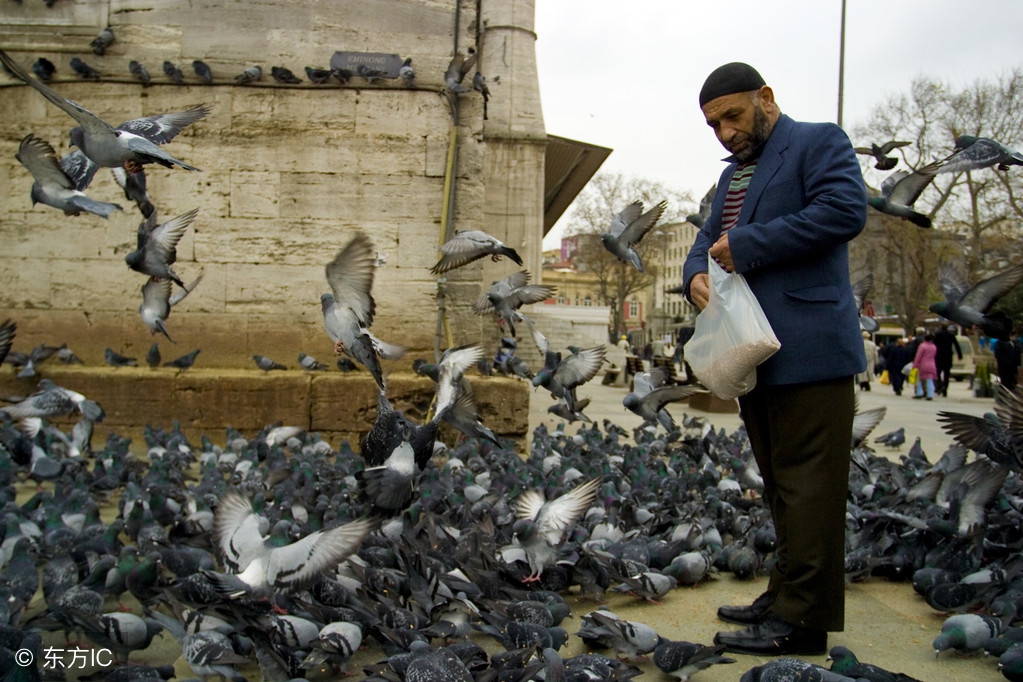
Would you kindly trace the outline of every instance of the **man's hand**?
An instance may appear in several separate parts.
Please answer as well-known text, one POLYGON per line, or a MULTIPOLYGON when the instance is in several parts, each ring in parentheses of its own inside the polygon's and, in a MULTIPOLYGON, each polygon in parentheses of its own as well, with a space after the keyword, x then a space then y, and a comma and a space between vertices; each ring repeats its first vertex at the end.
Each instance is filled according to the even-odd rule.
POLYGON ((694 275, 690 282, 689 292, 692 302, 702 311, 706 306, 709 300, 709 278, 707 273, 699 273, 694 275))
POLYGON ((719 237, 717 241, 708 249, 708 254, 712 257, 728 272, 734 272, 734 264, 732 259, 727 232, 719 237))

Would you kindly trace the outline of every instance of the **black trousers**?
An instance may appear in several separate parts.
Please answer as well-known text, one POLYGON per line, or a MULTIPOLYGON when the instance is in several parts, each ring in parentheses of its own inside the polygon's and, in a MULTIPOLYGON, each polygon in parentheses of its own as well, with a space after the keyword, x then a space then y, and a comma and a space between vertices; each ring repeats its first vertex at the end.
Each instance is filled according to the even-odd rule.
POLYGON ((749 394, 739 399, 742 417, 765 484, 765 498, 774 520, 777 536, 777 561, 770 577, 768 591, 776 595, 772 610, 789 622, 827 631, 841 631, 844 627, 845 553, 845 519, 849 472, 852 422, 855 409, 853 376, 805 384, 771 386, 759 383, 749 394))

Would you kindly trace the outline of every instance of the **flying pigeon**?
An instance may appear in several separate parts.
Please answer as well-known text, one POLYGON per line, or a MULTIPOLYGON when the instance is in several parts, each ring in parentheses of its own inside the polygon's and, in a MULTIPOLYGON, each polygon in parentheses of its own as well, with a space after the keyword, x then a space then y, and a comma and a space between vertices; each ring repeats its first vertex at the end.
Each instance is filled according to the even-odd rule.
POLYGON ((567 408, 573 414, 578 412, 575 389, 593 378, 604 363, 606 354, 606 347, 602 345, 576 351, 570 351, 566 357, 560 352, 554 351, 549 341, 526 316, 520 316, 529 326, 534 341, 544 358, 544 365, 535 375, 531 382, 534 387, 544 386, 554 398, 565 400, 567 408))
POLYGON ((146 68, 139 62, 135 60, 131 60, 129 63, 129 72, 135 79, 142 83, 144 87, 149 85, 151 81, 151 78, 146 68))
POLYGON ((115 38, 114 33, 111 26, 107 26, 95 36, 91 43, 93 53, 99 56, 103 56, 107 47, 108 47, 114 42, 115 38))
POLYGON ((165 75, 176 84, 181 85, 184 83, 184 76, 181 70, 175 64, 168 60, 163 61, 162 69, 165 75))
POLYGON ((931 218, 912 209, 913 205, 922 192, 933 180, 940 166, 940 162, 933 162, 913 172, 897 171, 888 176, 882 183, 880 197, 869 197, 867 201, 868 205, 885 214, 905 219, 922 228, 931 228, 931 218))
POLYGON ((661 201, 644 214, 642 201, 635 201, 613 217, 609 232, 600 234, 601 242, 606 249, 620 261, 630 263, 640 272, 644 272, 641 258, 634 248, 647 233, 657 222, 667 207, 667 201, 661 201))
POLYGON ((827 659, 831 662, 830 671, 856 679, 877 680, 886 680, 890 682, 920 682, 902 673, 894 673, 874 665, 859 661, 857 657, 849 648, 842 646, 835 646, 830 649, 827 659))
POLYGON ((968 135, 960 135, 956 140, 956 144, 952 154, 941 161, 938 173, 956 173, 995 166, 999 171, 1007 171, 1010 165, 1023 165, 1023 154, 999 142, 992 139, 968 135))
POLYGON ((30 194, 33 205, 40 203, 62 210, 67 215, 79 215, 84 211, 107 219, 113 211, 122 210, 120 205, 93 200, 77 189, 58 161, 54 150, 48 142, 29 133, 21 142, 16 157, 32 175, 34 179, 30 194))
POLYGON ((41 81, 48 82, 52 79, 56 69, 55 65, 49 60, 44 57, 40 57, 32 64, 32 71, 41 81))
POLYGON ((494 262, 499 262, 501 256, 505 256, 521 266, 523 261, 516 251, 494 237, 480 230, 456 231, 455 235, 441 246, 442 257, 433 267, 431 271, 434 275, 438 275, 489 255, 494 262))
POLYGON ((709 218, 713 202, 718 186, 714 183, 700 201, 698 213, 687 216, 686 221, 701 229, 708 218, 709 218))
POLYGON ((253 355, 252 357, 258 368, 266 372, 273 370, 286 370, 287 367, 276 362, 267 356, 257 355, 253 355))
POLYGON ((994 407, 996 418, 980 417, 948 411, 938 411, 937 421, 942 424, 942 428, 958 442, 968 448, 985 455, 995 462, 1018 472, 1023 472, 1023 396, 1000 385, 997 399, 994 407))
POLYGON ((198 60, 192 60, 192 67, 197 77, 207 85, 212 84, 213 80, 212 72, 209 66, 204 61, 198 60))
POLYGON ((140 224, 137 230, 137 245, 136 250, 126 255, 125 260, 130 269, 155 278, 169 279, 180 286, 187 289, 184 283, 171 269, 171 265, 176 262, 176 247, 186 231, 198 214, 198 207, 157 226, 157 216, 155 212, 140 224))
POLYGON ((223 553, 225 565, 232 575, 216 574, 215 582, 223 587, 239 588, 245 593, 256 596, 267 596, 271 593, 297 591, 305 588, 330 571, 336 570, 339 564, 358 549, 363 540, 375 527, 375 521, 363 518, 326 530, 314 532, 295 542, 279 546, 266 537, 261 529, 267 520, 255 512, 249 499, 237 492, 228 492, 221 499, 216 509, 214 531, 217 543, 223 553))
MULTIPOLYGON (((127 199, 134 202, 144 218, 149 218, 153 216, 156 210, 147 190, 147 181, 145 171, 141 170, 136 173, 131 173, 120 167, 111 169, 114 179, 122 189, 127 199)), ((76 150, 72 155, 81 153, 76 150)))
POLYGON ((864 306, 870 291, 873 285, 873 273, 869 273, 852 284, 852 290, 859 314, 861 330, 873 333, 879 329, 880 325, 875 318, 868 316, 863 313, 864 306))
POLYGON ((898 164, 898 157, 886 156, 895 149, 907 146, 912 142, 904 141, 899 141, 891 140, 879 146, 875 143, 871 143, 870 147, 854 147, 856 153, 864 155, 872 156, 876 162, 874 167, 879 170, 887 171, 892 169, 898 164))
POLYGON ((478 298, 472 305, 473 311, 478 315, 497 314, 499 324, 507 323, 511 336, 516 336, 514 324, 518 309, 524 305, 541 302, 553 296, 555 292, 554 286, 529 284, 529 271, 523 270, 511 274, 498 281, 493 282, 487 293, 478 298))
POLYGON ((684 400, 696 392, 697 388, 692 386, 667 385, 667 371, 663 368, 656 368, 635 375, 633 383, 634 389, 623 398, 623 406, 644 419, 643 425, 660 423, 670 435, 678 432, 678 427, 671 415, 665 409, 668 403, 684 400))
POLYGON ((57 385, 49 379, 41 379, 38 385, 41 390, 13 405, 0 407, 0 414, 6 414, 14 420, 26 419, 38 417, 49 418, 59 415, 66 415, 77 410, 85 417, 95 422, 101 422, 105 415, 101 407, 81 394, 57 385))
POLYGON ((445 85, 448 90, 457 93, 465 93, 470 91, 462 83, 466 75, 474 68, 476 61, 476 54, 472 53, 467 57, 463 52, 457 52, 449 64, 444 76, 445 85))
POLYGON ((544 570, 555 563, 557 557, 556 546, 560 545, 573 525, 581 518, 595 498, 601 483, 601 478, 593 478, 550 500, 546 500, 542 492, 532 489, 526 491, 514 500, 513 506, 517 519, 512 528, 514 538, 525 554, 531 572, 522 582, 535 582, 539 580, 544 570))
POLYGON ((285 67, 277 66, 273 66, 271 69, 271 74, 274 80, 283 84, 297 84, 302 82, 293 72, 285 67))
POLYGON ((374 275, 375 249, 370 239, 359 231, 326 267, 326 278, 332 292, 321 294, 321 304, 326 332, 334 343, 335 354, 339 356, 342 352, 369 368, 381 391, 384 387, 384 379, 378 356, 393 360, 400 359, 404 353, 404 348, 383 342, 369 331, 375 314, 375 302, 371 293, 374 275))
POLYGON ((198 106, 182 112, 164 114, 128 121, 115 128, 79 105, 62 97, 48 86, 29 75, 5 52, 0 49, 0 61, 19 78, 42 94, 45 98, 77 121, 78 125, 70 130, 71 144, 79 148, 91 162, 101 167, 112 167, 123 166, 134 173, 147 163, 157 163, 169 168, 176 165, 188 170, 199 170, 182 162, 163 151, 158 145, 173 139, 181 129, 208 114, 210 110, 208 106, 198 106))
POLYGON ((235 84, 244 84, 259 81, 262 77, 262 70, 258 65, 254 65, 245 68, 242 73, 235 77, 235 84))
POLYGON ((473 89, 480 92, 483 98, 483 120, 488 120, 487 111, 488 102, 491 94, 485 78, 478 70, 474 75, 473 80, 473 89))
POLYGON ((194 290, 204 275, 200 274, 194 281, 179 290, 172 292, 172 282, 169 278, 150 277, 142 287, 143 301, 139 309, 140 316, 144 324, 151 329, 152 334, 161 333, 172 343, 176 343, 167 330, 165 323, 171 312, 172 308, 194 290))
POLYGON ((939 268, 939 284, 946 301, 929 305, 929 310, 967 329, 978 328, 988 337, 1000 339, 1012 332, 1012 321, 1002 311, 990 312, 995 303, 1023 281, 1023 264, 1008 267, 1000 272, 971 286, 953 266, 944 265, 939 268))
POLYGON ((77 57, 72 57, 69 62, 72 69, 81 79, 85 79, 97 81, 99 80, 101 76, 100 72, 79 58, 77 57))
POLYGON ((405 59, 398 73, 399 77, 402 81, 403 85, 407 88, 413 87, 415 75, 412 65, 412 58, 410 57, 405 59))

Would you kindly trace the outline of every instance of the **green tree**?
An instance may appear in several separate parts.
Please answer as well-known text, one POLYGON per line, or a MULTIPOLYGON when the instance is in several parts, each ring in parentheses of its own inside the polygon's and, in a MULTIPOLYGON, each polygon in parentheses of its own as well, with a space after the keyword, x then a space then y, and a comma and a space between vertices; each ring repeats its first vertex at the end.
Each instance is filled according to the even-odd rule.
POLYGON ((614 334, 624 332, 623 308, 630 297, 652 286, 659 271, 666 235, 657 233, 656 225, 636 247, 646 271, 641 273, 630 264, 620 262, 604 248, 599 239, 600 234, 609 231, 613 216, 635 201, 643 201, 646 210, 664 199, 669 204, 657 224, 664 225, 685 220, 686 215, 693 212, 695 206, 689 193, 670 189, 657 182, 610 172, 601 172, 594 176, 573 204, 570 212, 567 234, 580 236, 579 248, 575 256, 575 264, 578 270, 594 273, 597 280, 595 295, 612 309, 614 334))

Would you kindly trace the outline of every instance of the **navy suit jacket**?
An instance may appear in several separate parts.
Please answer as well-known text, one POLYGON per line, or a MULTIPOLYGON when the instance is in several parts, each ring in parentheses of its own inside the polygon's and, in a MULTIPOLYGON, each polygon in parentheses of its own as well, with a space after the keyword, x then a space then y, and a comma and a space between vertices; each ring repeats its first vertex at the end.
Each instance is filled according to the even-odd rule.
MULTIPOLYGON (((771 385, 802 383, 853 375, 865 370, 866 364, 856 303, 851 288, 847 245, 863 228, 866 218, 866 193, 859 162, 846 134, 835 124, 797 122, 782 114, 767 140, 747 191, 736 226, 727 232, 735 271, 745 276, 781 343, 781 349, 758 368, 758 381, 771 385)), ((721 234, 721 216, 729 182, 737 164, 731 163, 721 175, 710 215, 694 241, 683 270, 686 297, 693 276, 708 269, 707 251, 721 234)))

